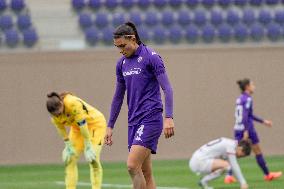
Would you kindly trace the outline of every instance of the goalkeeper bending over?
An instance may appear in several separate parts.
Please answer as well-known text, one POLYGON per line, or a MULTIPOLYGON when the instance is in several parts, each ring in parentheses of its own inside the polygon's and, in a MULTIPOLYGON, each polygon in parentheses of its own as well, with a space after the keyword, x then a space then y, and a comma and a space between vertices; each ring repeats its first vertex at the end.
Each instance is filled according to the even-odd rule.
POLYGON ((77 162, 80 155, 84 150, 85 159, 88 161, 90 168, 90 174, 92 189, 101 189, 103 170, 100 161, 100 154, 104 139, 106 127, 106 121, 102 113, 79 98, 70 93, 57 94, 55 91, 47 95, 48 98, 46 104, 48 112, 51 114, 51 120, 54 124, 58 132, 64 141, 65 145, 62 155, 63 160, 65 164, 65 179, 66 189, 76 189, 78 178, 78 173, 77 162), (66 126, 71 126, 69 136, 67 133, 66 126))

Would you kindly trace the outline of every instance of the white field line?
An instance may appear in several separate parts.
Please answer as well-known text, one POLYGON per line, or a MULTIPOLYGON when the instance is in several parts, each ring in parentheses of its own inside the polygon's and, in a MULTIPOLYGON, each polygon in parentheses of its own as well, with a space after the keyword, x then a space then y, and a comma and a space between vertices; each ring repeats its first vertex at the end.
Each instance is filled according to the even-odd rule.
MULTIPOLYGON (((132 185, 115 184, 103 184, 101 185, 105 188, 132 188, 132 185)), ((176 187, 157 187, 157 189, 188 189, 190 188, 176 187)), ((80 186, 91 186, 91 184, 86 182, 78 182, 77 185, 80 186)), ((66 184, 62 181, 57 181, 56 184, 59 185, 64 185, 66 184)))

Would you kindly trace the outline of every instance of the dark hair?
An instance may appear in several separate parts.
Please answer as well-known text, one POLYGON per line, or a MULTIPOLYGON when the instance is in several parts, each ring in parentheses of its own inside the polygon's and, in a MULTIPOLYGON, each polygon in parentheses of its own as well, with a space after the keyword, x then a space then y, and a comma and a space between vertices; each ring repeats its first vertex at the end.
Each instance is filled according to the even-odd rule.
POLYGON ((242 140, 241 140, 238 145, 240 147, 242 147, 242 150, 245 155, 245 156, 249 156, 251 152, 251 142, 250 141, 242 140))
POLYGON ((245 79, 239 80, 237 81, 237 85, 238 84, 241 91, 244 92, 246 89, 246 85, 247 87, 250 83, 250 79, 246 78, 243 78, 245 79))
POLYGON ((55 92, 50 92, 52 93, 47 94, 48 100, 47 98, 46 105, 48 112, 52 113, 59 109, 62 103, 62 99, 60 95, 59 94, 55 92))
POLYGON ((139 46, 142 42, 141 41, 135 25, 135 24, 131 22, 127 22, 123 24, 118 26, 113 33, 113 38, 115 39, 123 37, 128 38, 130 37, 127 35, 135 35, 136 41, 139 46))

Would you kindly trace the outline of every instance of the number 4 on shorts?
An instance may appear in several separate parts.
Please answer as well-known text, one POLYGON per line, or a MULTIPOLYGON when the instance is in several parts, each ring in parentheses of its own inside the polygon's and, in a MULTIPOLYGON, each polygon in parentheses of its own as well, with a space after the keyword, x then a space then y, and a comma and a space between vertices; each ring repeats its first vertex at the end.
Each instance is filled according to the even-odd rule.
POLYGON ((137 135, 135 139, 135 140, 139 141, 143 141, 141 139, 142 133, 143 135, 144 125, 141 125, 138 129, 136 133, 137 133, 137 135))

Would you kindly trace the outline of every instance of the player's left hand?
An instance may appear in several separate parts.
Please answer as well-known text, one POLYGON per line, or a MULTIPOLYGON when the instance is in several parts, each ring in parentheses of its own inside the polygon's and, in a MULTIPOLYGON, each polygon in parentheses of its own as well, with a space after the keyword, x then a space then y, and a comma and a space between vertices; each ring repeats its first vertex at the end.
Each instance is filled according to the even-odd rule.
POLYGON ((92 163, 94 160, 95 162, 96 157, 95 152, 93 148, 93 146, 91 142, 91 141, 86 140, 85 143, 85 147, 84 151, 85 157, 87 161, 87 162, 92 163))
POLYGON ((268 127, 272 127, 273 124, 272 121, 268 120, 264 120, 264 125, 268 127))
POLYGON ((165 118, 164 121, 164 132, 165 138, 169 138, 173 136, 174 136, 174 122, 172 118, 165 118))

